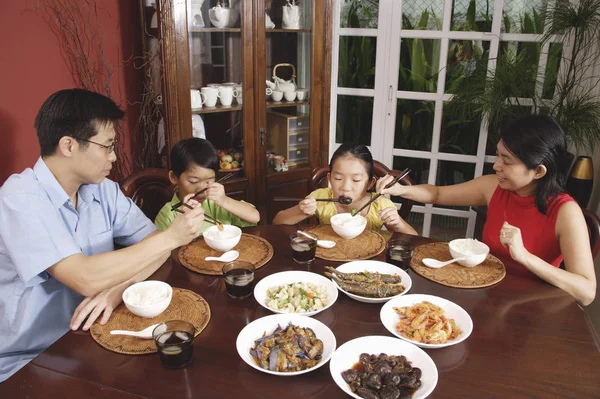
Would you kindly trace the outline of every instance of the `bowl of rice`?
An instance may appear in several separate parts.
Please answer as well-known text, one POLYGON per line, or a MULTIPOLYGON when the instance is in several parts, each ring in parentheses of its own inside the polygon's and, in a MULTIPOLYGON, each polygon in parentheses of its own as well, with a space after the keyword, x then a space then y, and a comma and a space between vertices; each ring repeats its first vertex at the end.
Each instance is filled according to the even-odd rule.
POLYGON ((146 318, 151 318, 157 316, 167 309, 172 299, 172 287, 168 284, 161 281, 150 280, 134 284, 126 289, 123 293, 122 298, 124 303, 129 311, 138 316, 146 318))
POLYGON ((367 221, 365 217, 361 215, 352 216, 350 213, 340 213, 332 216, 330 220, 332 228, 336 234, 345 239, 351 239, 356 237, 362 233, 366 227, 367 221))
POLYGON ((321 275, 314 273, 302 271, 286 271, 267 276, 258 282, 254 289, 254 297, 260 305, 273 312, 278 313, 295 313, 307 316, 311 316, 323 311, 330 307, 337 299, 338 295, 338 291, 332 281, 321 275))
POLYGON ((456 239, 449 242, 449 249, 450 253, 453 258, 465 258, 457 261, 460 265, 468 267, 474 267, 482 263, 486 259, 489 252, 489 247, 485 244, 475 239, 466 238, 464 239, 456 239))
POLYGON ((220 231, 217 226, 210 226, 203 234, 204 239, 208 246, 218 251, 225 252, 234 248, 239 242, 241 238, 242 232, 239 227, 231 225, 223 225, 224 230, 220 231))

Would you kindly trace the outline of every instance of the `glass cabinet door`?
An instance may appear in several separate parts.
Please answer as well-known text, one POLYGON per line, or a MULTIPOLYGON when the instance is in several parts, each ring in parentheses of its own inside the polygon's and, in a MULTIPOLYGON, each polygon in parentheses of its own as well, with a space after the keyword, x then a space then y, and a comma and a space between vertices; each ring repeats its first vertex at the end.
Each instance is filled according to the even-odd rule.
POLYGON ((231 172, 236 172, 236 176, 245 176, 244 128, 243 79, 243 62, 242 35, 244 22, 241 16, 246 0, 187 0, 187 14, 188 30, 190 83, 192 136, 209 140, 217 149, 219 156, 219 176, 231 172))
POLYGON ((275 0, 265 3, 265 46, 264 57, 266 88, 266 145, 261 146, 266 150, 266 171, 269 176, 308 167, 310 160, 311 58, 312 1, 275 0))

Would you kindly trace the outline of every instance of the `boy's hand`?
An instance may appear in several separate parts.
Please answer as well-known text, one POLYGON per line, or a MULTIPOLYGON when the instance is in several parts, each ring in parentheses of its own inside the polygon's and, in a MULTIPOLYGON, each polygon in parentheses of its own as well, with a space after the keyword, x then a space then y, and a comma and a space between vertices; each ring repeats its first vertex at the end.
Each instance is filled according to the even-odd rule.
POLYGON ((214 182, 209 184, 206 193, 206 198, 214 201, 217 206, 223 206, 224 203, 227 197, 225 193, 224 187, 222 184, 214 182))
POLYGON ((307 215, 310 216, 314 215, 316 211, 317 207, 317 203, 315 199, 309 196, 308 195, 305 199, 299 202, 299 207, 302 212, 307 215))
POLYGON ((190 206, 182 206, 183 213, 177 216, 164 233, 169 234, 174 241, 176 247, 187 244, 197 237, 203 225, 204 217, 204 210, 198 201, 191 199, 194 195, 194 192, 186 196, 183 201, 190 206))
POLYGON ((382 221, 389 229, 387 230, 396 231, 398 226, 401 224, 401 220, 398 211, 395 207, 390 207, 379 211, 379 216, 382 221))

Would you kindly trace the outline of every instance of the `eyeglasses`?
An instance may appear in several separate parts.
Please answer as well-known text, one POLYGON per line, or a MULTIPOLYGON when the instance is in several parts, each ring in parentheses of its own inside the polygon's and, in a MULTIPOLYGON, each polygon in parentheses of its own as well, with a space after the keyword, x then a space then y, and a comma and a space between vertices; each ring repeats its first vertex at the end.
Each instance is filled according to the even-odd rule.
POLYGON ((114 140, 112 144, 108 145, 104 145, 96 142, 94 141, 78 138, 75 139, 77 140, 95 144, 102 147, 106 149, 108 154, 112 153, 115 149, 116 143, 117 145, 117 140, 114 140))

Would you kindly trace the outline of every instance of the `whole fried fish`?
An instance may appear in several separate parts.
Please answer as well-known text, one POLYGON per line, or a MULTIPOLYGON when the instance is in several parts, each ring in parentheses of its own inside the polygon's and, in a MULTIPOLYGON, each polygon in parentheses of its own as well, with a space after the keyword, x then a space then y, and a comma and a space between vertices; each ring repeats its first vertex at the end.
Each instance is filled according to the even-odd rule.
POLYGON ((375 298, 383 298, 397 295, 403 292, 405 289, 404 285, 386 283, 381 281, 369 282, 359 282, 345 281, 330 273, 325 272, 325 276, 332 278, 343 290, 361 296, 375 298))
POLYGON ((369 272, 365 271, 356 273, 347 273, 341 272, 334 268, 330 266, 325 266, 326 271, 327 270, 340 279, 344 281, 353 282, 381 282, 385 283, 396 284, 401 282, 401 276, 397 275, 376 273, 377 272, 369 272))

